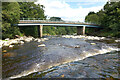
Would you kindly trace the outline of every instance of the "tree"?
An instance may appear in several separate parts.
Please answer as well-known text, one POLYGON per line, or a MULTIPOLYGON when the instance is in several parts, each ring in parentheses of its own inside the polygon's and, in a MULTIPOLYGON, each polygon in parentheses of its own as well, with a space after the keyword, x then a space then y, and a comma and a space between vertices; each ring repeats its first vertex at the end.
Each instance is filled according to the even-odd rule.
POLYGON ((44 14, 44 6, 43 5, 35 4, 33 3, 35 2, 19 2, 21 13, 20 14, 20 18, 35 18, 46 19, 46 16, 44 14))
POLYGON ((96 14, 92 14, 88 15, 85 19, 85 23, 86 22, 92 23, 99 24, 99 16, 96 14))
MULTIPOLYGON (((101 30, 100 33, 102 33, 102 35, 107 36, 113 36, 120 37, 119 34, 120 36, 120 31, 119 33, 120 29, 120 1, 118 2, 108 2, 104 5, 103 9, 98 12, 94 14, 89 13, 86 17, 85 20, 87 22, 92 22, 98 24, 99 24, 105 28, 101 30)), ((97 34, 100 35, 99 33, 97 34)))
MULTIPOLYGON (((44 6, 43 5, 35 4, 33 3, 35 2, 19 2, 21 14, 20 12, 20 18, 23 19, 23 18, 26 19, 32 19, 33 21, 34 18, 39 19, 37 18, 44 20, 42 19, 46 19, 46 17, 44 13, 44 6)), ((38 37, 39 36, 38 33, 38 29, 37 31, 38 27, 39 26, 30 26, 28 27, 23 27, 25 28, 20 27, 21 33, 22 31, 25 35, 29 36, 38 37)))
POLYGON ((20 8, 18 3, 16 2, 3 2, 2 5, 2 36, 3 40, 5 38, 15 38, 13 37, 17 34, 20 35, 20 31, 18 27, 12 25, 18 23, 20 18, 20 8))
POLYGON ((53 21, 61 21, 63 20, 59 17, 50 17, 50 20, 53 21))

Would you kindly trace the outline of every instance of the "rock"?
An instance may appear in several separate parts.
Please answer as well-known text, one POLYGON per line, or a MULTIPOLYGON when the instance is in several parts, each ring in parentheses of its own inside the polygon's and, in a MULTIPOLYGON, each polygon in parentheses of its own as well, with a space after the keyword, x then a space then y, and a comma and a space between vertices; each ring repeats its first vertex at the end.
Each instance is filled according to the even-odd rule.
POLYGON ((41 45, 38 45, 38 47, 45 47, 47 45, 43 44, 39 44, 41 45))
POLYGON ((24 44, 24 42, 22 41, 19 42, 22 44, 24 44))
POLYGON ((2 48, 3 43, 1 39, 0 42, 0 48, 2 48))
POLYGON ((29 42, 33 40, 33 37, 30 37, 23 39, 27 42, 29 42))
POLYGON ((101 37, 101 39, 105 39, 105 37, 101 37))
POLYGON ((11 39, 7 38, 4 40, 8 40, 7 41, 11 39))
POLYGON ((45 40, 50 40, 47 38, 42 38, 45 40))
POLYGON ((46 41, 43 39, 41 39, 41 41, 46 41))
POLYGON ((7 52, 7 50, 3 50, 2 52, 7 52))
POLYGON ((81 47, 77 45, 76 47, 75 45, 75 48, 79 48, 81 47))
POLYGON ((14 40, 10 41, 10 44, 18 44, 18 41, 17 40, 14 40))
POLYGON ((115 40, 115 42, 120 42, 120 40, 115 40))
POLYGON ((64 76, 64 74, 60 76, 63 78, 64 76))
POLYGON ((34 39, 34 41, 38 41, 38 39, 34 39))
POLYGON ((9 53, 7 53, 2 56, 4 57, 10 57, 11 54, 9 53))
POLYGON ((29 39, 25 39, 26 42, 30 42, 32 40, 29 39))
POLYGON ((37 42, 41 42, 40 38, 39 40, 38 38, 37 42))
POLYGON ((16 38, 20 38, 20 36, 19 35, 15 35, 16 38))
POLYGON ((21 40, 24 40, 24 38, 22 37, 18 38, 21 40))
POLYGON ((8 42, 4 42, 3 45, 4 46, 9 46, 9 43, 8 42))
POLYGON ((6 53, 2 56, 5 57, 15 57, 16 55, 16 53, 8 52, 10 53, 6 53))
POLYGON ((89 43, 92 45, 96 45, 96 43, 89 43))
POLYGON ((15 47, 14 46, 14 45, 10 45, 9 48, 15 47))

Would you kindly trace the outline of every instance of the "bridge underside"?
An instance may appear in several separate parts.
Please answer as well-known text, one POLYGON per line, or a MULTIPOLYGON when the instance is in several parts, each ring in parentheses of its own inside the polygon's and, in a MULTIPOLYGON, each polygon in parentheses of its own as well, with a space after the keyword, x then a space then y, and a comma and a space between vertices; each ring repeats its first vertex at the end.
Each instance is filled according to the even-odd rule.
POLYGON ((20 23, 16 25, 19 26, 31 26, 36 25, 40 26, 38 25, 51 26, 63 26, 66 27, 64 26, 68 27, 66 26, 73 27, 86 26, 87 27, 96 27, 96 28, 100 26, 93 25, 81 24, 63 24, 51 23, 20 23))
POLYGON ((100 27, 98 26, 93 25, 81 24, 65 24, 51 23, 20 23, 16 25, 19 26, 30 26, 37 25, 38 27, 39 36, 42 37, 42 33, 43 25, 46 26, 54 26, 58 27, 56 26, 60 27, 58 26, 71 27, 77 27, 77 35, 85 35, 85 28, 88 27, 94 27, 92 28, 96 27, 100 27))
MULTIPOLYGON (((77 35, 85 35, 85 26, 78 26, 77 29, 77 35)), ((39 25, 38 27, 38 31, 39 37, 40 37, 44 36, 42 35, 43 33, 42 34, 43 29, 42 31, 43 27, 43 25, 39 25)))

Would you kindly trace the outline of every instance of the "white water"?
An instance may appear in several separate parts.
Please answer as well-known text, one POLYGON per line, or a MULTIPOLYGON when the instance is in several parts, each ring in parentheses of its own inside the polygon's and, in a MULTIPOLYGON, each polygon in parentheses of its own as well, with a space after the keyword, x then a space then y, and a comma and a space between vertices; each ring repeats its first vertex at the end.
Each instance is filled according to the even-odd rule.
MULTIPOLYGON (((95 50, 92 51, 94 52, 84 51, 83 52, 81 55, 79 55, 80 58, 77 57, 77 59, 73 59, 69 58, 67 61, 59 63, 51 64, 50 66, 50 63, 48 67, 43 69, 44 70, 45 70, 54 66, 59 66, 57 65, 63 64, 74 61, 82 60, 88 57, 97 55, 102 54, 103 54, 114 51, 119 51, 120 49, 114 47, 106 46, 105 48, 107 49, 102 48, 104 49, 99 50, 95 49, 95 50)), ((23 76, 26 76, 32 73, 34 73, 40 71, 42 71, 38 69, 42 67, 42 68, 47 64, 43 62, 44 63, 36 63, 36 65, 33 65, 35 66, 31 69, 23 72, 18 75, 11 76, 10 79, 19 78, 23 76)), ((53 60, 53 62, 54 62, 54 61, 53 60)))
MULTIPOLYGON (((26 47, 29 47, 34 44, 30 44, 30 45, 24 47, 24 45, 23 45, 24 48, 25 48, 25 53, 24 50, 22 48, 23 52, 22 52, 23 54, 22 55, 24 56, 24 53, 26 54, 26 53, 28 53, 27 55, 31 55, 30 59, 29 58, 28 59, 26 59, 27 61, 24 64, 24 61, 23 61, 23 65, 19 65, 19 66, 24 66, 23 69, 24 69, 24 67, 30 67, 27 69, 24 70, 24 71, 21 71, 22 72, 16 75, 13 75, 13 76, 9 77, 9 79, 19 78, 23 76, 26 76, 30 74, 35 73, 35 72, 43 71, 48 69, 52 67, 61 65, 61 64, 69 63, 69 62, 79 61, 79 60, 82 60, 84 59, 91 56, 95 56, 95 55, 104 54, 109 52, 112 52, 112 51, 119 51, 120 49, 116 47, 113 47, 114 46, 109 45, 102 42, 95 42, 95 41, 92 41, 92 43, 91 42, 87 42, 87 40, 98 40, 99 41, 99 40, 104 40, 107 39, 105 37, 94 37, 94 36, 72 36, 72 35, 64 35, 64 36, 62 36, 62 38, 59 37, 54 37, 54 38, 52 38, 50 40, 44 43, 46 46, 44 46, 47 49, 43 50, 44 53, 43 53, 43 55, 41 56, 41 53, 37 53, 36 50, 40 50, 40 46, 39 49, 36 49, 35 52, 33 50, 34 50, 32 47, 29 49, 29 48, 28 48, 28 50, 26 49, 26 47), (32 54, 29 54, 31 48, 32 48, 31 52, 33 51, 33 53, 32 54), (28 65, 29 63, 32 64, 32 65, 28 65), (37 55, 38 57, 35 56, 37 55), (34 63, 33 65, 32 63, 34 63), (29 52, 26 51, 29 51, 29 52), (35 58, 33 59, 33 58, 35 58), (42 59, 40 60, 40 59, 42 59), (40 57, 39 57, 40 56, 40 57), (31 60, 32 59, 32 60, 31 60), (27 62, 27 63, 26 63, 27 62)), ((16 63, 19 64, 19 63, 16 63)), ((37 46, 39 45, 39 44, 37 46)), ((20 63, 20 64, 22 64, 20 63)), ((19 52, 19 51, 18 51, 19 52)), ((14 67, 14 66, 13 67, 14 67)), ((9 69, 8 69, 9 70, 9 69)), ((19 69, 18 70, 19 70, 19 69)))

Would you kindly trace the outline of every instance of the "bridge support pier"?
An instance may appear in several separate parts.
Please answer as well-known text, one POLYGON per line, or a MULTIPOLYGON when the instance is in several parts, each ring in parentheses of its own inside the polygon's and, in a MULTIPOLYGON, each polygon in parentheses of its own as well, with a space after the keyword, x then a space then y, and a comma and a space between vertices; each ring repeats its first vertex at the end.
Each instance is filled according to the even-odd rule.
POLYGON ((43 25, 39 25, 41 26, 38 26, 38 33, 39 37, 42 37, 43 32, 42 34, 43 25))
POLYGON ((78 26, 77 29, 77 35, 85 35, 85 26, 78 26))

